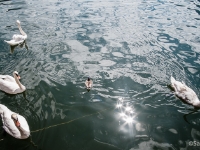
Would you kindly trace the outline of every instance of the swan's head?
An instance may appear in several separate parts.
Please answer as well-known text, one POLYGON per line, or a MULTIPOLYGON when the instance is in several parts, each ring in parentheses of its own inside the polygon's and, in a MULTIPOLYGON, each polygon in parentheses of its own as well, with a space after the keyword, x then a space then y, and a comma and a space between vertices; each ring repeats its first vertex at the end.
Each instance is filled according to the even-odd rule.
POLYGON ((20 25, 20 21, 18 20, 15 22, 19 25, 20 25))
POLYGON ((20 79, 20 77, 17 71, 14 71, 13 74, 15 76, 19 79, 20 79))
POLYGON ((17 114, 12 114, 11 117, 12 118, 14 122, 17 127, 20 127, 20 124, 18 120, 17 114))

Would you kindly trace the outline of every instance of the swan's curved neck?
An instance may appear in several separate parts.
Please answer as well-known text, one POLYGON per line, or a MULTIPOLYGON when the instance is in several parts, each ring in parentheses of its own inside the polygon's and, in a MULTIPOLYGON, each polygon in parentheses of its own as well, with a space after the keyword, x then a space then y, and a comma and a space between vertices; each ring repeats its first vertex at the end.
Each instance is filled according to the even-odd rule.
POLYGON ((18 85, 19 85, 20 89, 24 90, 23 89, 23 87, 21 86, 23 86, 20 82, 16 75, 14 75, 15 80, 18 85))
POLYGON ((18 24, 18 29, 19 27, 20 33, 24 36, 28 35, 22 30, 22 29, 20 24, 18 24))

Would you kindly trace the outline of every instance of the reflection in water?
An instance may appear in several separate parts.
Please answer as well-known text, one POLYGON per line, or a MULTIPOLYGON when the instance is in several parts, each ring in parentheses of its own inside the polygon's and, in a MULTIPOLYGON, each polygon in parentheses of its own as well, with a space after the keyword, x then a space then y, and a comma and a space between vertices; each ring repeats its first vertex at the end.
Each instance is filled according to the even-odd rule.
POLYGON ((190 124, 190 123, 187 119, 186 117, 190 115, 198 112, 197 110, 193 110, 193 111, 189 113, 184 115, 183 117, 186 122, 190 124))
POLYGON ((25 47, 27 51, 28 49, 28 47, 26 41, 25 39, 24 42, 18 45, 11 46, 10 44, 10 53, 12 54, 13 53, 15 48, 18 46, 21 48, 25 47))
POLYGON ((134 121, 135 114, 133 113, 135 113, 133 108, 130 106, 129 107, 129 103, 124 103, 124 99, 123 98, 119 98, 119 99, 116 106, 120 111, 119 117, 120 115, 121 119, 125 121, 125 125, 127 122, 127 124, 132 125, 132 124, 134 121))

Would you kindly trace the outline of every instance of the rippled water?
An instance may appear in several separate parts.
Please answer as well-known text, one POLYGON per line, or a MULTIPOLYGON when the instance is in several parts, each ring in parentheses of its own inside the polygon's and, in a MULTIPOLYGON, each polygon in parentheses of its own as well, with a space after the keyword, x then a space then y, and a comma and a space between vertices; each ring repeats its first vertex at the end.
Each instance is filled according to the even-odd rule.
POLYGON ((184 118, 184 114, 189 114, 192 107, 185 104, 175 97, 167 86, 171 75, 177 79, 184 82, 200 96, 199 74, 200 56, 200 2, 196 0, 183 0, 173 1, 169 0, 133 1, 129 0, 87 1, 80 0, 75 1, 53 0, 47 1, 31 0, 27 1, 17 0, 0 0, 0 12, 1 16, 0 27, 0 74, 7 74, 11 75, 14 70, 18 71, 21 77, 21 82, 28 88, 24 94, 10 95, 0 92, 0 103, 5 105, 10 109, 24 116, 28 121, 32 136, 26 140, 18 140, 8 135, 1 136, 0 149, 5 150, 15 149, 26 150, 38 149, 47 150, 103 150, 129 150, 146 149, 150 150, 199 149, 200 147, 190 146, 189 141, 200 141, 200 124, 199 113, 191 114, 184 118), (12 35, 19 32, 15 22, 18 18, 21 22, 22 27, 28 36, 26 45, 15 47, 12 54, 9 46, 3 41, 11 39, 12 35), (94 83, 92 90, 88 93, 83 82, 90 76, 94 83))

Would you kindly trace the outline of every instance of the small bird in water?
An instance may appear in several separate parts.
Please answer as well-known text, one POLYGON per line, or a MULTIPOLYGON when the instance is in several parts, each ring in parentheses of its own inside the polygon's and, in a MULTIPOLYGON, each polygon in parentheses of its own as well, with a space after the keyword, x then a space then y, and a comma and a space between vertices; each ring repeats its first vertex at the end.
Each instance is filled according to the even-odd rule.
POLYGON ((89 92, 93 84, 93 82, 88 76, 88 78, 85 82, 86 87, 88 91, 89 92))
POLYGON ((176 92, 174 92, 176 96, 182 100, 184 102, 190 105, 194 106, 194 108, 200 108, 200 102, 195 92, 184 83, 182 82, 176 81, 171 75, 171 85, 172 89, 176 92))

